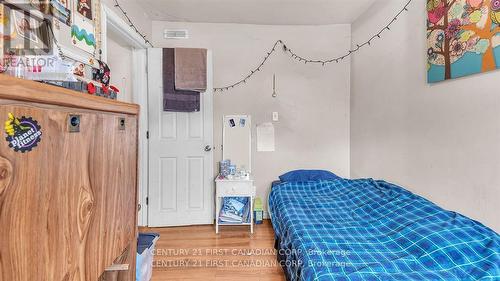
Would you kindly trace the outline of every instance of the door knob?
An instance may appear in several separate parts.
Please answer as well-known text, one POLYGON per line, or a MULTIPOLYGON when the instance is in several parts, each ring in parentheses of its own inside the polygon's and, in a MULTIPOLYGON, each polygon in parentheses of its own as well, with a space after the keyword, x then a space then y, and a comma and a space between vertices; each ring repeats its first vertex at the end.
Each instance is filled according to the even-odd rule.
POLYGON ((206 152, 210 152, 212 149, 213 148, 209 145, 206 145, 204 149, 206 152))

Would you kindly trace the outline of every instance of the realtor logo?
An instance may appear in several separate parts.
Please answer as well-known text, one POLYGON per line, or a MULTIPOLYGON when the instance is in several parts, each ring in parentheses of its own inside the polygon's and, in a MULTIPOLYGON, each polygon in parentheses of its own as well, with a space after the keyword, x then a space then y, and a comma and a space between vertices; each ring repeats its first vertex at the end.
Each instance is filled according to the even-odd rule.
POLYGON ((21 118, 17 118, 11 113, 8 114, 8 119, 5 123, 5 131, 7 135, 6 139, 10 146, 14 151, 23 153, 27 151, 31 151, 41 140, 42 133, 41 128, 37 121, 29 117, 22 116, 21 118))
POLYGON ((46 11, 41 11, 41 7, 34 7, 33 4, 25 4, 29 1, 8 1, 12 3, 2 3, 5 1, 0 1, 3 5, 0 5, 0 33, 2 36, 2 43, 0 47, 2 50, 2 54, 11 53, 18 56, 29 55, 51 55, 53 47, 53 32, 51 23, 51 17, 45 13, 46 11))

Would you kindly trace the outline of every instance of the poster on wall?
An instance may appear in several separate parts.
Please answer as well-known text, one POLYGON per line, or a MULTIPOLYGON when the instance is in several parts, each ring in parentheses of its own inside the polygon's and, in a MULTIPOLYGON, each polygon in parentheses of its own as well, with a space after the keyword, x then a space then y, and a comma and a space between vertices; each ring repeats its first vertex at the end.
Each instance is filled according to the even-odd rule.
POLYGON ((56 1, 60 3, 62 5, 67 8, 70 8, 70 0, 50 0, 52 1, 56 1))
POLYGON ((427 66, 428 82, 433 83, 489 71, 500 68, 500 0, 427 0, 427 39, 428 43, 427 52, 428 61, 427 66))
POLYGON ((4 53, 11 52, 17 55, 42 54, 46 54, 50 51, 51 45, 51 39, 48 26, 43 20, 33 16, 28 12, 17 8, 13 6, 4 5, 0 5, 0 29, 1 41, 4 53))
MULTIPOLYGON (((28 1, 31 6, 41 11, 41 12, 45 14, 49 14, 50 10, 50 0, 30 0, 28 1)), ((20 1, 16 2, 12 2, 16 4, 26 3, 23 1, 20 1)))
POLYGON ((37 10, 43 13, 44 14, 49 14, 50 10, 50 1, 52 0, 1 0, 0 3, 4 3, 8 5, 14 5, 27 11, 37 10))
POLYGON ((88 53, 93 54, 95 53, 96 45, 96 41, 94 33, 94 27, 91 21, 79 15, 74 16, 73 24, 71 28, 71 39, 72 45, 77 47, 82 50, 88 53))
POLYGON ((76 8, 79 14, 85 17, 90 20, 92 20, 93 19, 92 14, 92 0, 77 0, 77 6, 76 8))
POLYGON ((40 41, 37 35, 36 31, 36 27, 37 23, 35 19, 30 17, 19 11, 14 10, 12 11, 13 19, 13 24, 15 28, 17 35, 34 43, 38 43, 40 41))
POLYGON ((65 24, 69 26, 71 23, 71 11, 69 8, 69 4, 67 1, 63 0, 51 0, 50 4, 51 14, 57 19, 65 24))

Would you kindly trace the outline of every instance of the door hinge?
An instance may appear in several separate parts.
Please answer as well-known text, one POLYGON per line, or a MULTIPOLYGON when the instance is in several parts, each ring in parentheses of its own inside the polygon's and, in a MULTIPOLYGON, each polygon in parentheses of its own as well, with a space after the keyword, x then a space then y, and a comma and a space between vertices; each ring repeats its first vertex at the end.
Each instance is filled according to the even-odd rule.
POLYGON ((146 205, 149 205, 149 197, 146 197, 146 205))
POLYGON ((146 134, 146 138, 149 139, 149 131, 147 131, 146 134))

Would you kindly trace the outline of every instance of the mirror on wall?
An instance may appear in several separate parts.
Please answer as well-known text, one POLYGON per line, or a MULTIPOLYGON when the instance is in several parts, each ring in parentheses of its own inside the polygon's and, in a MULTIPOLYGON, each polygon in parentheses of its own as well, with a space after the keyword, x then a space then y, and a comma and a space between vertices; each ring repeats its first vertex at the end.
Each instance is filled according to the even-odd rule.
POLYGON ((236 165, 238 169, 241 169, 251 173, 251 117, 248 115, 227 115, 223 117, 223 160, 230 159, 232 164, 236 165))

